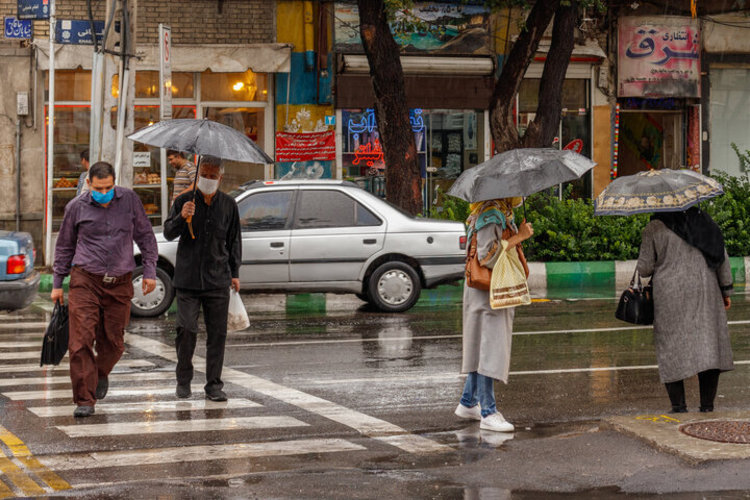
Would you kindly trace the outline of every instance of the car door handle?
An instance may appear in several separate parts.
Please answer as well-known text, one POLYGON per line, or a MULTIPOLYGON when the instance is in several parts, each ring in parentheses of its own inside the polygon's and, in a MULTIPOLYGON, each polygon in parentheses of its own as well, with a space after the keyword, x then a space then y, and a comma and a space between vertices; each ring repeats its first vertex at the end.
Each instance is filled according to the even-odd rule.
POLYGON ((271 248, 282 248, 284 247, 284 243, 282 242, 271 242, 270 245, 271 248))
POLYGON ((368 245, 375 244, 376 244, 377 240, 375 239, 365 239, 364 238, 363 243, 368 245))

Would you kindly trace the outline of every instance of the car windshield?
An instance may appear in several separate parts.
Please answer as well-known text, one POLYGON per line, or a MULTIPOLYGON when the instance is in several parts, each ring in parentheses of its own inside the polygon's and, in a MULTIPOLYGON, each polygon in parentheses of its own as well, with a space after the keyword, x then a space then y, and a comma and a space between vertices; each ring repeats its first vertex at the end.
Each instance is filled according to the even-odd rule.
POLYGON ((368 191, 365 190, 360 187, 366 194, 366 196, 370 196, 377 199, 382 202, 388 205, 395 210, 407 217, 413 219, 417 218, 415 216, 409 213, 400 207, 389 201, 387 199, 376 196, 368 191))

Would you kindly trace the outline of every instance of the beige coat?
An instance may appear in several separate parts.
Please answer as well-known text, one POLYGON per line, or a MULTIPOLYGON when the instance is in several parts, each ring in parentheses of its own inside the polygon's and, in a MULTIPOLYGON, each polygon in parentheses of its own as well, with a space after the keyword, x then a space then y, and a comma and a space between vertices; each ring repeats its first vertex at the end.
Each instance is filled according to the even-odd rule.
MULTIPOLYGON (((515 308, 492 310, 489 304, 489 291, 475 289, 464 285, 463 302, 463 356, 461 372, 467 373, 476 371, 480 374, 507 383, 510 363, 512 328, 515 308)), ((499 244, 502 234, 502 227, 496 224, 488 224, 477 232, 477 255, 481 263, 487 261, 487 266, 492 269, 503 248, 499 244)))
POLYGON ((703 254, 665 226, 661 221, 654 220, 644 228, 637 268, 643 277, 653 276, 654 316, 654 341, 659 370, 660 380, 665 383, 679 381, 709 369, 733 370, 732 352, 728 330, 726 313, 723 304, 722 295, 731 295, 731 289, 723 292, 721 288, 732 284, 730 261, 727 257, 717 271, 711 270, 707 265, 703 254))

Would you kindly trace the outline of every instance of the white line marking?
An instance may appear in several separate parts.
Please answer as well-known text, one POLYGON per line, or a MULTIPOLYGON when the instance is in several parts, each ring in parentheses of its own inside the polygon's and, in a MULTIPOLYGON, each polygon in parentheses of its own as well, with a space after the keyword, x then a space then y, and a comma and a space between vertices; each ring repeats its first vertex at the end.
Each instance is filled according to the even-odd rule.
POLYGON ((41 329, 42 332, 44 332, 48 326, 48 322, 38 322, 18 323, 15 322, 11 323, 0 323, 0 330, 5 330, 28 329, 41 329))
MULTIPOLYGON (((175 379, 175 372, 164 372, 154 371, 152 372, 135 372, 120 374, 115 373, 110 375, 110 388, 114 388, 119 382, 134 381, 164 380, 175 379)), ((69 376, 48 376, 46 377, 10 378, 0 379, 0 387, 14 387, 26 385, 49 384, 70 384, 71 380, 69 376)))
MULTIPOLYGON (((452 335, 416 336, 377 338, 365 338, 298 341, 267 342, 257 343, 227 344, 227 347, 235 348, 254 347, 296 346, 305 345, 322 345, 329 344, 398 342, 408 340, 437 340, 462 338, 462 334, 456 334, 452 335)), ((536 335, 590 333, 641 330, 649 330, 653 329, 653 325, 641 325, 637 326, 629 326, 583 329, 542 330, 540 331, 523 331, 513 332, 513 335, 536 335)), ((743 325, 750 324, 750 320, 728 321, 728 325, 743 325)))
POLYGON ((120 436, 138 434, 142 435, 172 433, 202 432, 294 427, 302 427, 310 425, 293 418, 286 416, 255 416, 253 417, 241 417, 206 419, 198 419, 163 421, 127 422, 119 422, 115 423, 61 426, 55 426, 72 438, 85 437, 120 436))
MULTIPOLYGON (((453 449, 449 447, 420 436, 411 434, 404 429, 388 422, 339 405, 321 398, 230 368, 225 368, 223 372, 224 381, 236 384, 248 389, 296 406, 354 429, 366 436, 380 440, 389 435, 403 435, 395 446, 410 453, 447 452, 453 449)), ((158 341, 134 334, 129 334, 125 337, 127 343, 146 352, 161 356, 172 361, 176 361, 175 349, 158 341)), ((197 370, 205 371, 205 358, 195 356, 193 362, 197 370)))
MULTIPOLYGON (((0 352, 0 360, 10 360, 33 359, 40 360, 41 349, 31 351, 24 351, 4 352, 0 352)), ((38 346, 41 348, 41 342, 38 346)))
POLYGON ((174 463, 255 458, 261 457, 325 453, 349 451, 363 451, 367 448, 342 439, 310 439, 306 440, 281 441, 258 443, 230 443, 217 445, 176 447, 157 449, 93 452, 89 453, 69 453, 60 455, 36 456, 39 461, 54 471, 67 470, 150 465, 174 463))
MULTIPOLYGON (((145 402, 131 402, 113 403, 97 402, 95 410, 97 415, 115 415, 131 413, 143 413, 147 414, 159 412, 185 412, 215 410, 230 410, 262 407, 261 404, 245 399, 231 399, 226 402, 215 402, 208 400, 192 400, 145 402)), ((70 416, 75 408, 74 405, 60 406, 28 407, 26 409, 41 418, 49 418, 65 416, 70 416)))
MULTIPOLYGON (((68 388, 66 389, 54 389, 38 391, 18 391, 2 392, 2 395, 12 400, 36 400, 59 399, 72 399, 72 390, 68 388)), ((175 387, 146 387, 131 387, 120 389, 110 389, 107 395, 107 399, 118 397, 129 397, 138 396, 144 399, 153 395, 175 394, 175 387)))
MULTIPOLYGON (((61 364, 56 366, 48 365, 40 367, 38 363, 32 364, 10 364, 0 365, 0 373, 19 372, 34 372, 36 371, 46 373, 53 371, 69 371, 69 366, 66 358, 61 364)), ((155 364, 143 359, 128 359, 126 360, 120 360, 115 367, 115 370, 125 368, 140 368, 153 367, 155 364)), ((116 370, 112 372, 117 374, 116 370)))
POLYGON ((0 348, 4 349, 21 348, 25 348, 36 347, 41 348, 42 344, 42 337, 40 337, 35 341, 31 341, 9 342, 0 342, 0 348))

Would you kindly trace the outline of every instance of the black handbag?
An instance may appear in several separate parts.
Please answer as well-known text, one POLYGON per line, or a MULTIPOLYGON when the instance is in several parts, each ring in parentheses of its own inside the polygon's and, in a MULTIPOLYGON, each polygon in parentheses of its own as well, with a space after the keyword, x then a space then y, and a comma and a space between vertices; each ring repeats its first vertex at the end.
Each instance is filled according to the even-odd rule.
POLYGON ((615 315, 616 318, 629 323, 644 325, 649 325, 653 324, 654 316, 653 290, 651 282, 644 286, 641 281, 638 271, 636 270, 628 288, 622 294, 615 315))
POLYGON ((65 355, 68 349, 69 331, 69 323, 68 306, 56 303, 53 310, 51 318, 43 339, 40 366, 47 365, 58 365, 65 355))

